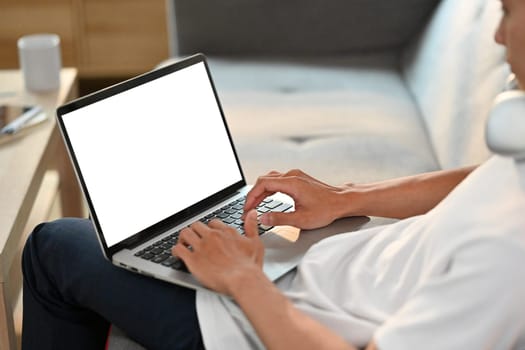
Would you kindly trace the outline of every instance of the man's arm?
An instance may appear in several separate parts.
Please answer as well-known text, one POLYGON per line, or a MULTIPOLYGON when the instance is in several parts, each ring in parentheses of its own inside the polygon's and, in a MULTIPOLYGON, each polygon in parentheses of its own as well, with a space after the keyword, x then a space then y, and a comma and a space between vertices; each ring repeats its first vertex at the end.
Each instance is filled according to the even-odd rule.
POLYGON ((426 213, 433 208, 440 202, 462 181, 477 167, 473 166, 457 169, 432 172, 390 180, 368 184, 348 185, 348 190, 342 195, 347 197, 349 201, 354 201, 348 212, 343 212, 343 216, 359 215, 376 216, 402 219, 426 213), (360 207, 355 207, 358 202, 360 207))
MULTIPOLYGON (((173 253, 184 261, 193 275, 207 287, 223 294, 231 296, 238 304, 253 326, 264 345, 270 349, 356 349, 340 336, 297 309, 266 276, 262 269, 262 258, 264 254, 264 249, 258 234, 256 211, 250 211, 245 220, 246 235, 239 235, 235 229, 217 220, 212 221, 208 226, 198 222, 181 231, 179 242, 173 249, 173 253)), ((375 349, 372 343, 368 349, 375 349)))
MULTIPOLYGON (((251 323, 262 341, 269 349, 342 349, 355 350, 356 348, 347 342, 337 334, 303 313, 294 306, 259 270, 241 276, 232 284, 233 288, 231 294, 251 323)), ((372 343, 366 350, 376 349, 372 343)))
POLYGON ((374 216, 394 218, 405 218, 425 213, 434 207, 456 186, 469 174, 476 168, 468 167, 459 169, 433 172, 374 183, 366 184, 357 184, 349 183, 342 186, 331 186, 313 178, 299 170, 293 170, 284 174, 273 172, 259 178, 247 197, 245 208, 246 212, 254 208, 266 197, 277 192, 282 192, 291 196, 295 202, 295 212, 289 213, 268 213, 261 216, 261 223, 268 225, 291 225, 305 229, 318 228, 329 224, 339 218, 351 216, 374 216))

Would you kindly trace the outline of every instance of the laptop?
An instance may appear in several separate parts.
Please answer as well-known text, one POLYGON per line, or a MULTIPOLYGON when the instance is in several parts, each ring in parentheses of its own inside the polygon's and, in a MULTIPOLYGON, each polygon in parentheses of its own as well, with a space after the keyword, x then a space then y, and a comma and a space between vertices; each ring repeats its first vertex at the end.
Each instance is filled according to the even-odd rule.
MULTIPOLYGON (((186 268, 181 260, 171 255, 171 247, 176 243, 181 229, 198 220, 206 222, 214 218, 219 218, 243 234, 242 211, 245 197, 251 187, 247 185, 204 55, 198 54, 78 99, 59 107, 57 111, 58 124, 87 204, 104 256, 115 265, 151 277, 196 289, 204 288, 186 268)), ((299 236, 299 230, 291 227, 260 227, 259 231, 265 249, 264 272, 273 282, 294 268, 311 245, 334 233, 329 230, 299 236)), ((270 211, 293 211, 293 203, 289 197, 278 194, 264 200, 258 207, 259 213, 270 211)))

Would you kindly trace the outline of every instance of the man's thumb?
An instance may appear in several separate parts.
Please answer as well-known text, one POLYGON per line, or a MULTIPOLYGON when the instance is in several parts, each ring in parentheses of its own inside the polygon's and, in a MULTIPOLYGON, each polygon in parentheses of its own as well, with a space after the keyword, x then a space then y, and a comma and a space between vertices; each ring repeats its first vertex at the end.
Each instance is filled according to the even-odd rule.
POLYGON ((295 226, 295 212, 286 213, 278 212, 270 212, 263 214, 260 218, 260 220, 263 225, 269 226, 290 225, 295 226))

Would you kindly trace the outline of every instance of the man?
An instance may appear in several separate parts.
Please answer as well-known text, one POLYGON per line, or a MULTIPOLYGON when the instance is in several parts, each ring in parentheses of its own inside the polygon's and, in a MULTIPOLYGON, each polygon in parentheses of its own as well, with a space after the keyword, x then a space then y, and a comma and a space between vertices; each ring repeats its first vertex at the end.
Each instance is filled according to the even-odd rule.
MULTIPOLYGON (((328 186, 296 169, 285 174, 273 172, 258 179, 246 200, 245 237, 218 220, 207 225, 196 223, 183 231, 172 253, 184 260, 190 270, 204 285, 229 297, 209 292, 195 292, 124 271, 104 261, 88 220, 65 219, 37 227, 26 245, 24 253, 24 313, 23 346, 27 348, 93 348, 101 345, 107 333, 108 320, 149 348, 235 348, 260 347, 286 349, 354 349, 359 346, 368 349, 504 349, 525 348, 525 216, 524 172, 513 159, 496 156, 480 167, 438 172, 366 185, 349 184, 341 187, 328 186), (263 248, 258 237, 255 207, 263 198, 277 191, 289 194, 295 201, 295 213, 267 214, 260 218, 262 223, 272 225, 288 224, 303 228, 322 227, 341 217, 357 215, 381 216, 406 219, 392 225, 331 237, 311 248, 296 271, 274 284, 261 271, 263 248)), ((503 0, 504 14, 495 40, 507 47, 508 61, 522 87, 525 80, 525 0, 503 0)))

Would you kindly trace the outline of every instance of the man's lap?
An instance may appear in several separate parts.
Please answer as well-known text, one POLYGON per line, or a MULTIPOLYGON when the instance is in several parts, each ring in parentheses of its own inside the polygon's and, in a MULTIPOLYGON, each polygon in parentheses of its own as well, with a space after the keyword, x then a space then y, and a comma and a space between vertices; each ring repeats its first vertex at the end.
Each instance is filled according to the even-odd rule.
POLYGON ((122 329, 130 336, 148 347, 153 347, 160 342, 171 344, 175 348, 200 342, 200 331, 195 306, 195 291, 132 273, 113 265, 104 258, 90 221, 83 219, 62 219, 54 222, 39 225, 28 240, 24 255, 24 268, 26 283, 34 289, 33 294, 59 317, 67 319, 82 316, 82 309, 90 310, 122 329), (56 300, 60 300, 60 306, 54 307, 56 300))

